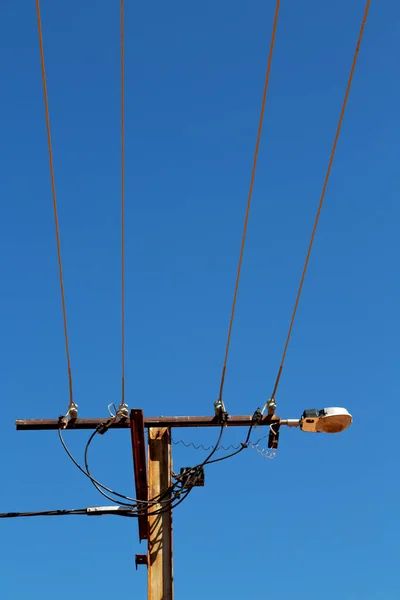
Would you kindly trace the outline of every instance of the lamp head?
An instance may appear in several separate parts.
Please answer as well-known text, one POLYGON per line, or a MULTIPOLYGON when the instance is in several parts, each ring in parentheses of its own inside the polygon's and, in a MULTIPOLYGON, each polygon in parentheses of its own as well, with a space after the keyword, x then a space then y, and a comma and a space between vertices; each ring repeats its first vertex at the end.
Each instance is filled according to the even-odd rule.
POLYGON ((310 409, 304 411, 300 421, 300 428, 304 431, 313 432, 336 433, 342 432, 350 426, 352 422, 352 416, 345 408, 337 407, 330 407, 319 410, 317 409, 310 409))

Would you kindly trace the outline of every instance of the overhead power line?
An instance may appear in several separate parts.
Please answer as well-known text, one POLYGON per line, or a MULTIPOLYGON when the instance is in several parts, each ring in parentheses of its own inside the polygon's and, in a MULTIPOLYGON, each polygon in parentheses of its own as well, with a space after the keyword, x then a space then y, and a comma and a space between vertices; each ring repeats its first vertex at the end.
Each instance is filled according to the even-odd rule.
POLYGON ((307 269, 321 212, 329 179, 339 137, 348 99, 361 43, 370 6, 370 0, 367 0, 365 9, 354 55, 339 119, 327 169, 317 211, 304 265, 291 319, 278 372, 271 397, 274 400, 278 388, 294 323, 302 290, 307 269))
POLYGON ((67 361, 69 388, 69 405, 67 415, 73 409, 77 410, 77 406, 74 401, 73 396, 72 374, 69 347, 69 342, 67 324, 66 304, 65 299, 61 253, 61 248, 58 217, 56 193, 54 169, 50 122, 45 66, 43 38, 40 7, 40 0, 36 0, 36 6, 39 40, 43 89, 48 146, 51 182, 54 214, 57 248, 57 252, 61 295, 66 353, 67 361))
POLYGON ((125 36, 124 35, 124 0, 120 0, 120 24, 121 76, 121 363, 121 403, 118 411, 125 409, 127 417, 127 409, 125 406, 125 97, 125 80, 124 57, 125 36))
POLYGON ((135 516, 132 510, 119 506, 104 506, 100 507, 91 507, 79 509, 63 509, 32 512, 14 512, 0 513, 0 519, 5 518, 34 517, 41 516, 60 516, 83 515, 89 516, 102 515, 135 516))
POLYGON ((280 0, 277 0, 275 10, 273 26, 269 52, 267 69, 264 88, 260 116, 252 169, 246 210, 238 266, 229 326, 223 366, 220 385, 219 398, 219 402, 224 410, 223 396, 223 392, 231 338, 233 324, 235 313, 237 297, 246 238, 248 221, 250 212, 253 189, 259 148, 261 137, 266 102, 270 76, 274 46, 280 6, 280 0))

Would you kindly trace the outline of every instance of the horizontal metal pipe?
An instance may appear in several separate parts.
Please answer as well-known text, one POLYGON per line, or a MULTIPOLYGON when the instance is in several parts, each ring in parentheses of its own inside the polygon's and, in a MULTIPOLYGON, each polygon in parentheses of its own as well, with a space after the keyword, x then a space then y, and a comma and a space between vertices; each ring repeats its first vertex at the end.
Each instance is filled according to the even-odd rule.
MULTIPOLYGON (((217 427, 222 424, 216 416, 159 416, 157 417, 144 417, 144 425, 146 428, 155 427, 170 427, 189 428, 196 427, 217 427)), ((16 421, 16 430, 56 430, 60 428, 59 419, 21 419, 16 421)), ((85 419, 80 418, 73 420, 69 420, 65 429, 94 429, 100 424, 108 423, 109 419, 105 418, 95 418, 85 419)), ((232 427, 237 427, 250 426, 252 423, 252 415, 242 415, 238 416, 230 416, 225 425, 232 427)), ((289 420, 281 421, 278 415, 264 415, 257 426, 265 426, 279 422, 283 425, 289 425, 289 420)), ((118 419, 111 424, 110 428, 117 429, 130 428, 130 419, 118 419)))

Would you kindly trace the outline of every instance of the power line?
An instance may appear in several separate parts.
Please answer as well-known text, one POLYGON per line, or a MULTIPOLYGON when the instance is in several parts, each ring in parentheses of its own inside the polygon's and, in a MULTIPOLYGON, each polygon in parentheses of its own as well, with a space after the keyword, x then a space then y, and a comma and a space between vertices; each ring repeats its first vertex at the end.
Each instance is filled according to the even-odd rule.
POLYGON ((224 410, 223 397, 223 391, 228 358, 233 324, 235 313, 236 304, 245 244, 247 232, 247 228, 251 204, 255 175, 263 122, 270 75, 274 45, 280 6, 280 0, 277 0, 276 5, 272 33, 269 52, 267 69, 264 88, 257 137, 255 149, 247 203, 238 265, 232 306, 229 326, 226 346, 223 366, 220 385, 219 400, 224 410))
POLYGON ((124 49, 125 44, 124 33, 125 28, 124 23, 124 0, 120 0, 120 38, 121 60, 121 322, 121 360, 122 364, 121 373, 121 402, 120 409, 125 407, 125 314, 125 100, 124 49))
POLYGON ((352 82, 360 47, 370 6, 370 0, 367 0, 365 9, 359 34, 356 48, 353 59, 349 77, 337 127, 333 145, 328 165, 313 228, 303 269, 290 324, 278 372, 272 394, 271 399, 275 398, 284 364, 289 343, 296 315, 304 281, 317 228, 324 200, 339 137, 352 82))
POLYGON ((106 506, 102 507, 91 507, 79 509, 64 509, 30 512, 14 512, 0 513, 0 518, 13 518, 26 517, 49 516, 60 516, 83 515, 89 516, 96 515, 108 515, 131 516, 136 516, 132 510, 116 506, 111 506, 109 507, 106 506))
POLYGON ((210 459, 219 448, 219 443, 222 437, 225 427, 221 426, 217 444, 212 446, 212 450, 205 460, 201 463, 187 470, 185 476, 186 478, 184 482, 180 475, 175 475, 176 481, 157 495, 147 500, 139 500, 117 492, 106 486, 93 477, 89 469, 88 458, 88 453, 89 447, 95 436, 102 431, 105 432, 104 428, 97 428, 90 436, 85 448, 84 457, 85 469, 78 463, 69 450, 65 442, 60 427, 58 430, 59 438, 65 451, 74 464, 91 482, 101 495, 105 497, 122 508, 123 506, 129 512, 129 516, 150 515, 160 514, 181 504, 191 490, 190 485, 190 481, 203 466, 209 463, 210 459), (120 501, 120 498, 121 498, 129 502, 120 501), (116 495, 119 499, 112 497, 116 495), (155 508, 157 504, 161 507, 155 508))
POLYGON ((38 28, 40 51, 42 77, 45 112, 49 159, 53 204, 56 236, 60 286, 64 327, 65 345, 67 361, 69 388, 69 405, 67 414, 74 408, 76 412, 77 407, 74 401, 73 396, 72 374, 69 347, 66 307, 61 254, 61 248, 58 217, 56 193, 54 169, 52 146, 49 111, 45 66, 43 38, 40 7, 40 0, 36 0, 36 7, 38 28))

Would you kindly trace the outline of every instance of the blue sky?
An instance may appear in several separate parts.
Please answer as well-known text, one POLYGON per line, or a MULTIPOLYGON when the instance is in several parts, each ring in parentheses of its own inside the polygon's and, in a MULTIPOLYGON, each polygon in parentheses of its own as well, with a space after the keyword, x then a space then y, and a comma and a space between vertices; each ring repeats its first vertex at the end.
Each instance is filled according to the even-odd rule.
MULTIPOLYGON (((196 490, 174 514, 175 598, 278 598, 393 600, 400 596, 398 573, 399 491, 397 460, 399 299, 398 267, 400 91, 397 74, 400 7, 396 1, 372 4, 338 149, 277 400, 281 417, 298 417, 306 407, 345 405, 355 417, 352 428, 340 436, 308 435, 296 430, 282 431, 278 455, 272 462, 251 449, 206 471, 206 488, 196 490)), ((218 390, 253 154, 275 2, 204 1, 198 4, 178 2, 126 3, 126 271, 127 401, 147 414, 211 414, 218 390)), ((0 315, 2 511, 71 508, 104 503, 64 455, 55 432, 15 432, 15 418, 56 417, 69 405, 34 2, 3 1, 0 8, 1 124, 0 315)), ((274 382, 324 176, 364 8, 364 0, 325 2, 283 0, 278 30, 224 398, 230 414, 249 414, 269 397, 274 382)), ((120 401, 120 168, 119 3, 109 1, 60 3, 41 1, 74 386, 81 417, 106 416, 108 403, 120 401)), ((72 518, 1 521, 0 586, 4 598, 59 599, 129 595, 146 598, 146 570, 134 571, 134 553, 142 552, 134 520, 72 518)), ((111 432, 93 446, 93 470, 97 476, 131 495, 133 488, 129 433, 111 432)), ((201 462, 203 453, 174 445, 174 467, 201 462)), ((216 430, 174 432, 175 440, 214 443, 216 430)), ((88 434, 73 431, 65 437, 79 457, 88 434)), ((227 430, 225 443, 238 443, 241 432, 227 430)))

